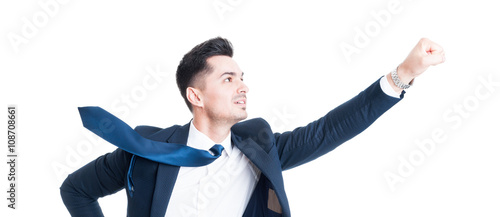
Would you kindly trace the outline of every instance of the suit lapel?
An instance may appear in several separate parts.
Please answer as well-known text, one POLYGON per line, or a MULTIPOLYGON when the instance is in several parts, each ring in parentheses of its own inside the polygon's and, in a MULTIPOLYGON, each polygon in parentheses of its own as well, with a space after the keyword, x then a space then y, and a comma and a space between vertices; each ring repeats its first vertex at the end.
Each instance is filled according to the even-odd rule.
MULTIPOLYGON (((251 126, 244 126, 237 128, 233 127, 232 140, 234 143, 261 172, 270 182, 273 188, 272 192, 276 195, 279 202, 283 209, 284 216, 289 216, 289 208, 287 198, 285 192, 282 174, 281 165, 276 147, 272 144, 272 140, 265 137, 253 139, 248 134, 244 132, 247 129, 254 129, 259 127, 251 126), (266 146, 266 150, 262 148, 266 146)), ((262 130, 257 132, 265 132, 266 129, 262 130)))
POLYGON ((248 138, 244 139, 233 133, 232 136, 232 142, 233 140, 235 146, 243 153, 259 170, 267 176, 269 171, 269 166, 272 165, 272 160, 262 147, 255 142, 255 141, 250 138, 248 138))
MULTIPOLYGON (((164 217, 166 212, 167 207, 175 184, 180 167, 163 164, 159 164, 156 179, 156 184, 153 196, 151 211, 151 216, 156 217, 164 217)), ((171 143, 186 144, 189 132, 189 123, 175 130, 172 134, 162 133, 157 133, 157 139, 171 143)))
POLYGON ((281 174, 281 168, 275 165, 280 165, 278 154, 275 147, 272 143, 271 139, 273 135, 267 125, 257 124, 253 124, 254 122, 250 121, 246 121, 237 124, 232 127, 232 140, 235 146, 239 148, 252 163, 267 177, 271 179, 277 174, 281 174), (252 132, 259 132, 256 134, 252 132))

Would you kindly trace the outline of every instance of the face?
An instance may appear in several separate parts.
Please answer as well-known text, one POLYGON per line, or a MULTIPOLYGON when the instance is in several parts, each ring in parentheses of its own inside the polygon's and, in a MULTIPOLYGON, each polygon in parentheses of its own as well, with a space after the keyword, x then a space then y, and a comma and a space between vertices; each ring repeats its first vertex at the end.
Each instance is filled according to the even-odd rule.
POLYGON ((246 105, 247 101, 246 94, 249 91, 247 86, 243 83, 243 72, 231 57, 218 55, 219 56, 213 56, 207 59, 207 63, 212 67, 212 71, 205 75, 200 82, 204 82, 203 86, 200 90, 200 98, 204 113, 207 117, 213 121, 225 122, 233 124, 247 118, 246 105))

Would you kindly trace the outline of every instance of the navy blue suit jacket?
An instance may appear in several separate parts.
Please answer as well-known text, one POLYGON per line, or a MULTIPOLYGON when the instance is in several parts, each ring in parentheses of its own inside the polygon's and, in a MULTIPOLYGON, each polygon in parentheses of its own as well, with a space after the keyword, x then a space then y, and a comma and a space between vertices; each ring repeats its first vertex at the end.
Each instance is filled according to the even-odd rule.
MULTIPOLYGON (((233 144, 241 150, 262 173, 245 211, 243 217, 285 216, 290 216, 290 210, 284 187, 282 172, 313 160, 327 153, 364 130, 386 111, 400 100, 386 95, 382 90, 378 80, 355 97, 334 109, 323 117, 307 125, 286 133, 273 133, 265 120, 259 118, 249 120, 236 124, 231 128, 233 144)), ((60 188, 63 201, 72 216, 104 216, 96 199, 115 193, 123 188, 127 188, 128 206, 127 215, 131 217, 164 217, 169 201, 180 167, 167 165, 147 160, 118 149, 96 159, 68 176, 60 188)), ((141 135, 152 140, 186 144, 188 136, 189 124, 182 126, 177 125, 164 129, 154 127, 140 126, 135 129, 141 135)))

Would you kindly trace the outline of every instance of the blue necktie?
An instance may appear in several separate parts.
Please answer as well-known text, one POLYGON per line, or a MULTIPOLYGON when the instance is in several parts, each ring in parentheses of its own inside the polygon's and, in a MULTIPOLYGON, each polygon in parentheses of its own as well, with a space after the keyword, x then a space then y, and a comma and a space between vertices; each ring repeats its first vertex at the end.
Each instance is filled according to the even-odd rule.
POLYGON ((214 155, 207 151, 193 148, 183 144, 160 142, 147 139, 141 136, 128 125, 110 113, 99 107, 78 107, 79 111, 84 127, 91 131, 102 138, 116 146, 130 153, 153 161, 176 166, 181 166, 194 167, 208 165, 218 158, 223 150, 223 146, 216 144, 210 150, 214 155))

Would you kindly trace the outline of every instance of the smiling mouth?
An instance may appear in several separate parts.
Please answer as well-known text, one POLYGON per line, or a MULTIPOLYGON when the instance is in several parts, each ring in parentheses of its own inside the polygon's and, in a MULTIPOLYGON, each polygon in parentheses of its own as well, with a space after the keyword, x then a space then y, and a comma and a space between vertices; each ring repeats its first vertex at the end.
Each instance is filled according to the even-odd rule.
POLYGON ((235 101, 234 103, 238 105, 246 105, 246 96, 242 95, 240 95, 235 101))

